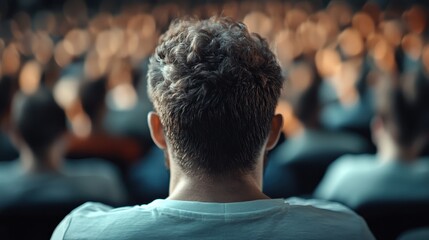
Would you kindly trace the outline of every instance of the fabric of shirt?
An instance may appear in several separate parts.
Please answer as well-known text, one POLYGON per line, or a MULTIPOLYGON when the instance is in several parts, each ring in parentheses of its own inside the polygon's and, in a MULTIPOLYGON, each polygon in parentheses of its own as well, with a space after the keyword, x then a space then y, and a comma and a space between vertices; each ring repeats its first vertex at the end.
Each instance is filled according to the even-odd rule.
POLYGON ((406 162, 398 160, 387 162, 379 162, 376 155, 346 155, 335 161, 329 168, 324 178, 314 193, 314 197, 329 200, 341 202, 353 209, 365 202, 400 201, 407 201, 412 200, 419 201, 424 200, 429 201, 429 158, 425 157, 412 162, 406 162))
POLYGON ((156 200, 147 205, 141 205, 130 207, 114 208, 98 203, 87 203, 72 211, 57 227, 51 239, 190 239, 331 239, 374 239, 365 222, 358 216, 350 210, 341 205, 317 200, 306 200, 295 198, 289 199, 272 199, 230 203, 216 203, 170 200, 156 200))
POLYGON ((408 231, 404 233, 399 236, 398 240, 428 240, 429 238, 429 227, 423 227, 425 228, 420 228, 408 231))

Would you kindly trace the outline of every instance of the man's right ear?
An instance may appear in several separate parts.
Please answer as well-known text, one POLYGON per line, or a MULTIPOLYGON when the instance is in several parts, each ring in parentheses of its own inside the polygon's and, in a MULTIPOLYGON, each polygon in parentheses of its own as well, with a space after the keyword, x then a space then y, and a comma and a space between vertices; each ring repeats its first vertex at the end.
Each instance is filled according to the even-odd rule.
POLYGON ((152 111, 153 112, 149 112, 148 117, 148 123, 150 131, 151 137, 155 144, 161 149, 166 149, 167 145, 165 139, 163 127, 162 123, 158 114, 152 111))

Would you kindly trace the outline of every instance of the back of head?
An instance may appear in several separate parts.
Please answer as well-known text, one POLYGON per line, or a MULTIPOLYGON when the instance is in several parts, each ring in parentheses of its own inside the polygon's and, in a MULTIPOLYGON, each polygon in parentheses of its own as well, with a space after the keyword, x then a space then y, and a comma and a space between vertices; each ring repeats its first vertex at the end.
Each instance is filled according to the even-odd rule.
POLYGON ((288 81, 285 93, 285 97, 291 105, 293 111, 295 115, 304 126, 309 127, 314 127, 318 125, 319 113, 320 108, 319 93, 321 82, 321 78, 313 64, 307 61, 299 61, 292 65, 289 70, 287 76, 288 81))
POLYGON ((244 24, 223 18, 212 18, 208 20, 180 20, 172 23, 169 29, 162 37, 154 55, 151 59, 148 74, 148 93, 161 120, 170 149, 173 157, 185 172, 192 174, 219 175, 227 175, 247 172, 252 170, 269 133, 271 123, 282 86, 281 70, 274 55, 269 49, 267 42, 255 34, 250 34, 244 24))
POLYGON ((98 124, 99 119, 103 109, 106 93, 106 78, 101 78, 99 79, 86 81, 81 84, 79 91, 79 97, 81 101, 82 107, 85 112, 91 120, 93 124, 98 124))
POLYGON ((405 74, 400 77, 386 78, 381 79, 377 87, 376 102, 376 109, 377 113, 381 118, 385 124, 387 129, 395 137, 395 141, 402 146, 409 146, 421 137, 426 137, 429 130, 429 101, 429 80, 425 74, 421 72, 419 73, 411 73, 405 74))
POLYGON ((33 152, 39 155, 45 154, 47 150, 58 137, 66 131, 66 117, 64 112, 55 101, 51 92, 46 89, 40 89, 29 95, 18 93, 14 99, 12 109, 12 119, 16 132, 20 137, 33 152))

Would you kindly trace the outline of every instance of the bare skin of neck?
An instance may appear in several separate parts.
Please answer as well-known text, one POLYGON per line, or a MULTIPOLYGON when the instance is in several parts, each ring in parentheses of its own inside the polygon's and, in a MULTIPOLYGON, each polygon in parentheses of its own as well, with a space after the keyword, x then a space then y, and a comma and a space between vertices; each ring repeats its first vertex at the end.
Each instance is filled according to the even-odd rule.
MULTIPOLYGON (((258 175, 259 170, 252 173, 237 175, 237 176, 205 177, 194 176, 194 175, 184 173, 177 165, 170 163, 171 170, 170 193, 168 199, 175 200, 191 201, 210 202, 221 202, 219 203, 234 202, 249 201, 263 199, 268 199, 270 198, 261 192, 262 184, 262 169, 258 175)), ((258 166, 257 169, 263 166, 258 166)))
POLYGON ((43 172, 60 172, 61 168, 63 154, 62 153, 62 149, 55 147, 55 143, 51 148, 47 150, 45 154, 39 155, 33 152, 29 147, 25 146, 20 146, 20 160, 22 164, 24 171, 28 173, 43 172))
POLYGON ((386 134, 386 135, 378 141, 377 147, 378 149, 377 154, 379 158, 382 162, 387 162, 399 160, 406 162, 412 162, 419 157, 421 152, 424 147, 426 142, 423 137, 415 140, 413 143, 408 146, 402 146, 395 141, 391 136, 386 134))

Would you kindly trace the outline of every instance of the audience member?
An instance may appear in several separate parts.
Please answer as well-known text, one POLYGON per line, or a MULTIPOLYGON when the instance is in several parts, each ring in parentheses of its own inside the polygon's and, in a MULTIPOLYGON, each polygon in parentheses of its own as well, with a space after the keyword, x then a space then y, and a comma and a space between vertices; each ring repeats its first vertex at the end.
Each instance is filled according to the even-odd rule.
POLYGON ((106 107, 107 78, 101 78, 94 80, 85 80, 80 86, 78 93, 79 99, 84 115, 88 117, 90 129, 87 136, 82 137, 78 136, 72 137, 68 151, 69 155, 81 157, 98 157, 112 161, 122 169, 126 169, 129 165, 141 156, 141 151, 138 142, 131 138, 110 134, 105 128, 104 119, 105 121, 106 107))
POLYGON ((429 112, 427 107, 429 86, 429 82, 424 74, 410 74, 398 79, 380 79, 377 88, 377 112, 372 124, 372 132, 373 140, 377 147, 377 153, 373 155, 347 155, 340 158, 331 165, 325 177, 316 190, 315 197, 338 201, 354 208, 367 201, 381 200, 385 201, 392 200, 429 200, 429 190, 427 186, 429 182, 429 160, 425 157, 421 157, 422 150, 427 142, 429 112))
POLYGON ((333 161, 344 154, 351 153, 361 153, 369 151, 369 146, 366 141, 359 136, 345 132, 334 132, 325 130, 320 126, 319 115, 321 108, 319 97, 320 86, 322 81, 316 69, 309 63, 305 61, 300 61, 291 66, 288 75, 288 83, 286 88, 284 100, 290 104, 293 113, 299 121, 300 128, 297 132, 290 136, 270 154, 268 163, 264 177, 264 192, 271 197, 286 197, 307 194, 311 194, 323 176, 328 165, 333 161))
POLYGON ((88 203, 75 210, 62 221, 53 234, 52 239, 83 238, 129 239, 134 238, 185 238, 189 239, 214 238, 232 239, 243 238, 270 239, 275 238, 290 239, 374 239, 364 221, 351 211, 338 204, 300 199, 271 199, 261 192, 265 155, 276 145, 282 126, 282 116, 274 114, 282 85, 281 70, 267 43, 256 34, 250 34, 244 25, 230 20, 213 19, 200 21, 190 20, 175 21, 162 38, 149 65, 149 93, 156 111, 149 114, 149 123, 153 140, 165 152, 167 164, 171 172, 169 198, 157 200, 147 205, 115 209, 102 204, 88 203))
POLYGON ((340 202, 354 209, 366 219, 375 236, 381 239, 394 239, 403 231, 413 227, 418 227, 429 223, 427 216, 429 212, 429 159, 421 154, 427 142, 429 111, 427 105, 428 101, 429 81, 425 74, 409 73, 398 79, 379 79, 377 86, 377 112, 372 124, 372 131, 373 139, 377 147, 377 153, 373 155, 345 155, 334 162, 329 168, 324 178, 315 191, 314 196, 318 198, 340 202))
POLYGON ((2 196, 0 200, 0 207, 7 207, 14 204, 38 202, 66 202, 95 200, 117 205, 126 203, 126 196, 124 192, 124 187, 119 180, 116 169, 101 160, 91 159, 81 163, 64 161, 64 155, 65 147, 67 143, 66 136, 67 129, 65 113, 56 103, 50 91, 42 88, 29 95, 20 93, 14 98, 12 113, 13 137, 20 154, 19 159, 9 162, 2 162, 0 166, 0 191, 2 196))

